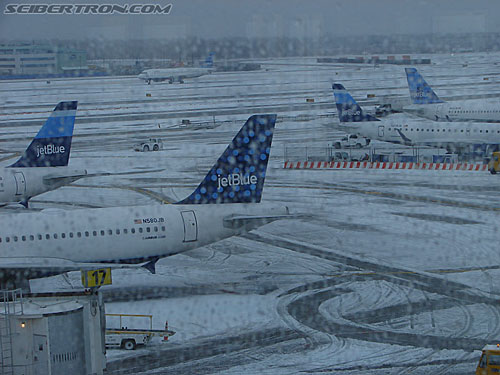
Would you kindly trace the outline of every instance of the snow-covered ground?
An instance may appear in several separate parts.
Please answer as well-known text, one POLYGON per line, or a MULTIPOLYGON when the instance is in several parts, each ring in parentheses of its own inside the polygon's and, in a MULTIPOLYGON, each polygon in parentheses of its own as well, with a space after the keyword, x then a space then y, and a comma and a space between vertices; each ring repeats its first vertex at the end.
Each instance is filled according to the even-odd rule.
MULTIPOLYGON (((166 319, 177 333, 166 343, 157 342, 134 353, 109 350, 110 373, 129 366, 129 358, 136 358, 145 373, 266 373, 270 374, 309 373, 387 374, 472 373, 482 344, 499 338, 500 330, 498 240, 498 217, 500 209, 499 179, 486 172, 395 170, 283 170, 284 146, 322 146, 342 133, 332 127, 335 112, 330 82, 340 81, 362 101, 368 95, 407 95, 406 79, 402 66, 337 65, 316 67, 313 59, 262 60, 265 69, 257 72, 211 74, 179 85, 157 84, 146 86, 135 77, 3 82, 0 91, 0 148, 6 157, 22 150, 59 100, 79 100, 70 166, 94 173, 107 172, 113 175, 88 178, 32 199, 31 209, 127 206, 159 203, 158 198, 171 202, 182 199, 194 189, 253 110, 277 112, 283 118, 277 125, 263 199, 287 204, 292 212, 307 214, 309 218, 276 222, 248 234, 159 261, 156 276, 139 267, 113 271, 113 285, 102 288, 109 313, 153 314, 155 328, 163 328, 166 319), (221 112, 216 119, 224 122, 214 129, 169 128, 184 118, 208 122, 212 117, 198 111, 221 112), (132 144, 151 136, 163 137, 164 151, 145 153, 133 152, 132 144), (299 121, 301 113, 312 116, 312 121, 299 121), (315 98, 314 106, 306 108, 306 98, 315 98)), ((424 77, 442 97, 500 93, 500 66, 495 65, 498 55, 431 56, 436 65, 420 67, 424 77)), ((61 275, 31 283, 34 291, 79 289, 80 274, 71 272, 67 281, 61 275)), ((1 210, 0 215, 20 212, 24 209, 12 205, 1 210)))

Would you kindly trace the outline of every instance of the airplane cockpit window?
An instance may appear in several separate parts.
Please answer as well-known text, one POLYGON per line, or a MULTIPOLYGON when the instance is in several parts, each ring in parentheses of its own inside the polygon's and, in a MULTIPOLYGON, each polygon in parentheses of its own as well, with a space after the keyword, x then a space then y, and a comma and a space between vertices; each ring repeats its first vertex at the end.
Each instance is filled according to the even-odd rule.
POLYGON ((349 0, 240 0, 62 1, 0 1, 0 373, 61 374, 415 374, 494 373, 500 365, 500 264, 498 253, 500 198, 500 2, 493 0, 349 0))

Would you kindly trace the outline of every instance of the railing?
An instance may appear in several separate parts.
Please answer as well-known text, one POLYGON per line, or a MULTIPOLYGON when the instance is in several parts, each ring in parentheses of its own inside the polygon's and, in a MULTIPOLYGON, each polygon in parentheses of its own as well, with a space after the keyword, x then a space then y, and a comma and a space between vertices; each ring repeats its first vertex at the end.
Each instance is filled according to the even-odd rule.
POLYGON ((24 313, 23 306, 23 297, 21 289, 16 289, 14 290, 0 290, 0 302, 2 305, 0 312, 0 370, 2 375, 10 375, 14 373, 13 363, 12 342, 12 336, 11 317, 14 315, 21 315, 24 313))

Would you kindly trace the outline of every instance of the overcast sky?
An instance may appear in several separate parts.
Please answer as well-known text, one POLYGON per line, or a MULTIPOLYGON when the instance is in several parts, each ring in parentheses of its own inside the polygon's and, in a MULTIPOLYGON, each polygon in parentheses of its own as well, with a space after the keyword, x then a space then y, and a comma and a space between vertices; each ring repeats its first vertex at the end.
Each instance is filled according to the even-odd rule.
MULTIPOLYGON (((112 39, 171 38, 189 36, 216 38, 232 36, 247 37, 281 36, 312 37, 324 35, 404 34, 416 33, 500 32, 500 0, 306 0, 150 0, 146 1, 132 0, 108 0, 108 4, 173 4, 170 15, 4 15, 5 4, 20 4, 14 0, 0 0, 1 7, 0 22, 0 39, 10 41, 51 38, 67 39, 93 37, 112 39)), ((55 4, 103 4, 102 0, 89 1, 59 0, 55 4)), ((51 3, 46 0, 22 0, 24 4, 51 3)))

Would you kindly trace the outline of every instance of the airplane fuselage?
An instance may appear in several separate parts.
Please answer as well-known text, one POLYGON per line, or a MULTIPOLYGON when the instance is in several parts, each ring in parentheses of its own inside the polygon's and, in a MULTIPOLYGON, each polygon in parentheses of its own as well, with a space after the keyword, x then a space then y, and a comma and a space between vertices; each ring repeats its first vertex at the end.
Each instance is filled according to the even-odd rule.
POLYGON ((73 170, 66 167, 28 167, 24 168, 4 168, 0 169, 0 204, 25 202, 32 197, 57 188, 61 186, 74 181, 82 177, 86 174, 86 170, 73 170))
POLYGON ((50 268, 51 260, 65 260, 75 262, 102 262, 137 263, 156 257, 163 257, 179 253, 221 240, 262 225, 275 219, 252 221, 231 221, 231 215, 271 215, 288 214, 288 208, 262 204, 184 205, 171 205, 139 206, 74 210, 70 211, 59 210, 37 213, 25 213, 1 216, 2 224, 0 228, 0 262, 11 259, 33 258, 46 261, 46 265, 50 268))
POLYGON ((500 103, 487 102, 481 101, 458 101, 454 102, 449 102, 425 104, 415 104, 403 107, 403 110, 409 113, 436 121, 468 121, 491 122, 500 122, 500 103))
POLYGON ((180 68, 158 69, 149 69, 144 71, 138 75, 138 78, 148 83, 153 82, 169 81, 171 83, 176 82, 176 81, 181 83, 187 78, 195 78, 204 75, 208 74, 213 70, 208 68, 191 68, 180 68))
POLYGON ((489 145, 500 145, 500 124, 477 123, 465 122, 451 122, 453 123, 407 120, 395 120, 387 119, 383 121, 373 121, 349 123, 344 123, 341 127, 351 133, 355 133, 373 139, 394 143, 414 145, 442 147, 459 147, 482 144, 489 145))

